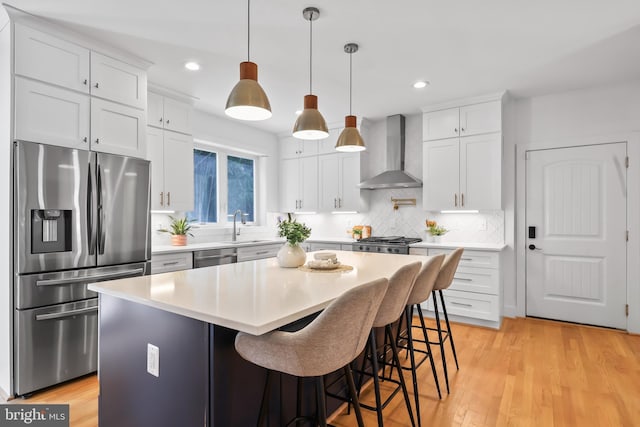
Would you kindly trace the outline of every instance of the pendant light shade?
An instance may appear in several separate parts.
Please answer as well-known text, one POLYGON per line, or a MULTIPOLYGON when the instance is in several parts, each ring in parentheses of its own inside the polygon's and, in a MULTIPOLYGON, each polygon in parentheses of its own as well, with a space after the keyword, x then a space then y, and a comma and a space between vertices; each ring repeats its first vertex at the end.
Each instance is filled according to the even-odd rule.
POLYGON ((317 96, 312 94, 312 21, 319 19, 319 10, 314 7, 308 7, 303 10, 303 17, 310 22, 310 74, 309 94, 304 97, 304 108, 302 112, 298 117, 293 128, 293 136, 300 139, 311 140, 323 139, 329 136, 328 129, 325 120, 318 109, 318 100, 317 96))
POLYGON ((258 82, 258 73, 257 64, 250 61, 250 0, 248 0, 247 19, 247 56, 248 60, 240 64, 240 80, 231 91, 227 101, 225 112, 228 116, 242 120, 255 121, 269 119, 272 115, 270 104, 266 94, 258 82))
POLYGON ((349 54, 349 115, 345 117, 345 127, 338 139, 335 148, 337 151, 344 152, 355 152, 362 151, 366 149, 364 142, 357 128, 357 118, 352 113, 352 54, 358 51, 358 45, 354 43, 349 43, 344 46, 344 51, 349 54))

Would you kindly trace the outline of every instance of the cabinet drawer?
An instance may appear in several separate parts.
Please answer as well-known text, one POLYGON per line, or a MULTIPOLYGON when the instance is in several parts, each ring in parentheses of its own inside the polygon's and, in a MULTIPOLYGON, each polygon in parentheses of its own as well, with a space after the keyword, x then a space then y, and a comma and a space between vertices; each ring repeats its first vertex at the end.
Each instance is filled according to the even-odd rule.
POLYGON ((499 272, 497 269, 470 267, 460 265, 455 273, 453 281, 449 289, 455 290, 499 295, 499 272))
POLYGON ((427 256, 429 253, 427 248, 409 248, 409 254, 412 255, 418 255, 427 256))
MULTIPOLYGON (((499 269, 499 253, 491 252, 468 250, 465 249, 460 260, 459 267, 473 267, 490 268, 499 269)), ((428 253, 430 255, 444 254, 447 255, 453 251, 452 249, 429 248, 428 253)))
POLYGON ((330 250, 341 250, 341 244, 337 243, 312 243, 310 244, 311 248, 311 251, 330 250))
POLYGON ((184 270, 193 268, 193 259, 192 252, 184 252, 186 253, 169 254, 153 255, 151 262, 151 273, 154 274, 167 272, 184 270))
POLYGON ((341 250, 346 251, 352 251, 353 249, 353 245, 349 244, 341 244, 341 250))
MULTIPOLYGON (((462 292, 449 289, 443 292, 448 314, 487 320, 494 321, 499 321, 500 317, 499 296, 495 295, 478 294, 469 292, 462 292)), ((433 311, 434 307, 432 297, 427 301, 427 309, 433 311)), ((440 312, 442 310, 439 303, 440 312)))
POLYGON ((238 248, 237 253, 237 262, 261 259, 275 257, 283 244, 279 243, 278 244, 262 245, 258 246, 242 247, 238 248))

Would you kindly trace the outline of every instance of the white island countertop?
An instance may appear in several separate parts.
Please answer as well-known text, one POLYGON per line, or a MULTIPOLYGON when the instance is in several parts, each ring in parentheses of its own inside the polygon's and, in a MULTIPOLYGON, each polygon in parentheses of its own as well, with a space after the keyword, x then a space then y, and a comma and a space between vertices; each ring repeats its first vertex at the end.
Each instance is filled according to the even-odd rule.
MULTIPOLYGON (((337 297, 349 289, 382 277, 388 278, 400 267, 413 262, 426 260, 425 256, 383 254, 345 251, 334 251, 341 263, 352 266, 354 270, 341 272, 308 272, 293 268, 280 268, 275 258, 146 276, 90 284, 89 289, 97 292, 221 326, 257 335, 263 334, 321 310, 337 297)), ((306 259, 313 259, 312 252, 306 259)))

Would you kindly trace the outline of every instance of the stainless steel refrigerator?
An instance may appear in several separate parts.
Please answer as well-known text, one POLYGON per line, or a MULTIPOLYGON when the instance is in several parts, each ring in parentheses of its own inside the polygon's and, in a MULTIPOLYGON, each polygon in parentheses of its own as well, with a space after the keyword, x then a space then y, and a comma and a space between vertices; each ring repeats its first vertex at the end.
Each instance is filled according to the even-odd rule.
POLYGON ((95 371, 97 367, 97 294, 87 289, 87 283, 149 274, 150 244, 150 165, 146 160, 27 142, 18 141, 14 145, 14 328, 13 352, 14 394, 23 395, 95 371))

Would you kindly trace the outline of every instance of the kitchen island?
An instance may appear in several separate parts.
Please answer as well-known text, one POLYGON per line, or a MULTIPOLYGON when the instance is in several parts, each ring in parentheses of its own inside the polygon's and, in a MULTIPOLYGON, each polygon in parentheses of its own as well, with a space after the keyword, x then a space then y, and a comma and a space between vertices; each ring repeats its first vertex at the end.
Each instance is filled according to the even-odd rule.
MULTIPOLYGON (((297 269, 280 269, 275 258, 91 284, 89 288, 100 293, 99 377, 100 381, 99 418, 101 427, 146 425, 163 426, 242 426, 256 424, 266 371, 240 358, 233 345, 237 330, 258 335, 280 328, 295 328, 296 322, 302 322, 319 312, 345 291, 381 277, 388 277, 405 264, 426 260, 424 256, 390 255, 336 251, 339 261, 354 268, 349 272, 308 272, 297 269)), ((290 412, 290 403, 295 404, 295 395, 285 391, 284 413, 290 412)), ((272 399, 274 409, 280 408, 277 399, 272 399)))

